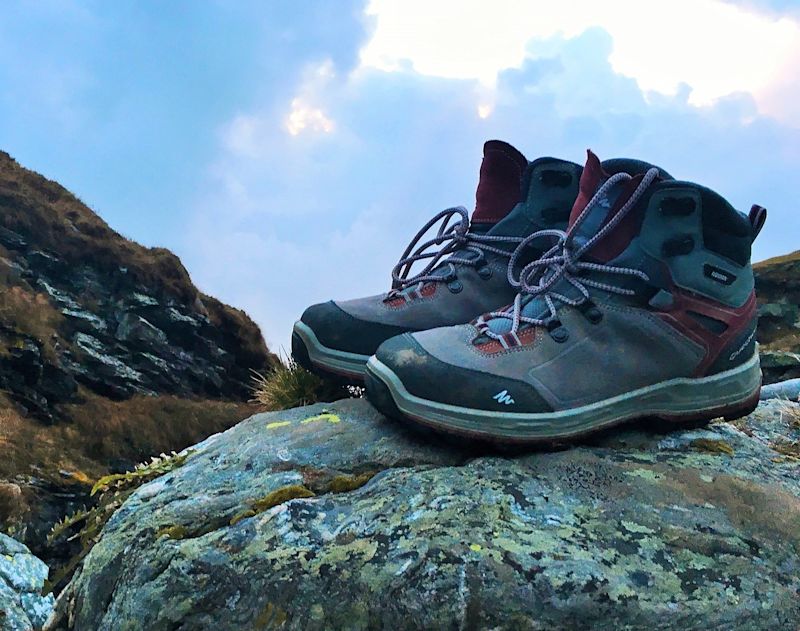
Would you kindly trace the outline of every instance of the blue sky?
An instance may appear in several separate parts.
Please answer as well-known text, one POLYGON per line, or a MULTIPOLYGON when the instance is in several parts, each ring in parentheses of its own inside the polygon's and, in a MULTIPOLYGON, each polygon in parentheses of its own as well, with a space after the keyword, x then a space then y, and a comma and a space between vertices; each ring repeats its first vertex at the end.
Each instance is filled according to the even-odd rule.
POLYGON ((252 314, 272 346, 286 345, 293 320, 310 302, 375 293, 389 288, 389 270, 416 229, 436 211, 455 204, 472 205, 482 142, 495 136, 512 142, 532 159, 545 153, 581 162, 589 146, 602 157, 631 156, 656 162, 677 176, 714 187, 742 210, 754 202, 767 206, 771 216, 754 252, 759 259, 800 248, 800 211, 796 181, 800 166, 800 2, 783 0, 674 0, 670 3, 621 1, 558 3, 523 0, 404 0, 131 2, 12 1, 4 3, 0 36, 0 146, 24 165, 66 185, 120 232, 147 245, 165 245, 180 255, 198 286, 252 314))

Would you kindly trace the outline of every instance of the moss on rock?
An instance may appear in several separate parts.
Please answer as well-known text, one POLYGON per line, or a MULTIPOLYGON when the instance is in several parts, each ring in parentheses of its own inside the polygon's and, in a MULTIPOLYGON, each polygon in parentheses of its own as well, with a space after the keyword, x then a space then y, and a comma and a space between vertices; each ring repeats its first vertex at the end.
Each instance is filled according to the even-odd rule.
POLYGON ((774 404, 764 404, 738 428, 720 421, 703 430, 679 431, 665 436, 638 431, 562 451, 499 456, 422 439, 378 415, 365 401, 343 401, 330 406, 341 422, 299 423, 321 413, 321 405, 258 416, 197 446, 195 455, 171 474, 133 492, 105 529, 80 571, 59 600, 60 629, 274 628, 319 631, 338 628, 437 629, 441 628, 655 629, 740 628, 756 631, 794 628, 800 615, 800 482, 794 465, 774 463, 770 444, 780 438, 800 441, 800 434, 774 404), (203 524, 202 535, 168 545, 151 535, 166 524, 203 524), (264 432, 265 424, 279 420, 291 423, 275 432, 264 432), (263 515, 244 524, 236 515, 263 515))

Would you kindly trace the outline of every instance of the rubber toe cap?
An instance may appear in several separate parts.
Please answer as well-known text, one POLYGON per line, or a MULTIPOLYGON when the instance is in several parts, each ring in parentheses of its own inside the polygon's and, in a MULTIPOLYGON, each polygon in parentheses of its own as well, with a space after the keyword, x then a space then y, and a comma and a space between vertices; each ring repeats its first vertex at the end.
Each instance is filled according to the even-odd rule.
POLYGON ((521 381, 442 362, 426 351, 413 335, 408 333, 390 339, 380 345, 375 354, 377 359, 391 370, 410 394, 428 400, 461 407, 492 411, 531 413, 551 412, 552 408, 531 385, 521 381))
POLYGON ((405 332, 407 328, 358 319, 344 311, 333 301, 310 306, 301 316, 301 321, 312 330, 321 344, 325 346, 336 350, 367 355, 374 354, 379 345, 387 339, 405 332))

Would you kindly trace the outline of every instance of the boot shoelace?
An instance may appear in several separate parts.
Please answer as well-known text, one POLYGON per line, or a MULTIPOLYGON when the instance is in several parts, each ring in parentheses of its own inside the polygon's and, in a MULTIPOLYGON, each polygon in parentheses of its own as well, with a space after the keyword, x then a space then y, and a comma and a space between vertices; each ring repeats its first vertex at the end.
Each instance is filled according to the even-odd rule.
POLYGON ((477 267, 484 263, 486 253, 490 252, 510 259, 513 253, 490 244, 495 243, 505 243, 520 244, 524 239, 520 237, 490 236, 469 231, 470 223, 468 211, 462 206, 445 209, 427 222, 418 232, 404 251, 399 261, 392 270, 392 288, 386 297, 387 300, 395 297, 403 290, 414 285, 429 282, 448 282, 455 277, 454 264, 461 264, 477 267), (433 273, 444 258, 449 256, 447 263, 451 266, 448 274, 441 275, 433 273), (441 222, 435 236, 420 245, 420 241, 437 222, 441 222), (430 259, 421 271, 409 276, 413 263, 430 259), (466 257, 460 253, 473 252, 477 257, 466 257), (442 246, 439 250, 427 252, 433 246, 442 246), (451 220, 458 216, 459 220, 451 224, 451 220))
POLYGON ((592 304, 588 287, 594 288, 621 295, 634 295, 633 290, 577 276, 585 271, 634 276, 648 282, 649 277, 641 270, 584 261, 580 258, 622 221, 650 185, 659 175, 658 169, 650 168, 638 186, 612 219, 582 246, 576 246, 574 238, 576 232, 592 210, 614 185, 634 179, 624 172, 612 175, 595 193, 571 227, 564 231, 553 229, 541 230, 526 237, 517 247, 509 260, 508 279, 511 285, 519 290, 514 302, 503 310, 482 315, 475 322, 481 334, 498 341, 505 347, 520 345, 518 332, 521 325, 546 326, 559 323, 556 302, 575 307, 592 304), (518 278, 514 278, 513 270, 523 250, 533 241, 541 238, 555 238, 557 243, 536 260, 523 267, 518 278), (544 317, 534 318, 522 314, 523 306, 539 295, 543 298, 549 312, 544 317), (551 288, 562 278, 580 292, 580 298, 571 298, 551 288), (493 332, 489 327, 488 321, 495 318, 511 319, 511 329, 503 333, 493 332))

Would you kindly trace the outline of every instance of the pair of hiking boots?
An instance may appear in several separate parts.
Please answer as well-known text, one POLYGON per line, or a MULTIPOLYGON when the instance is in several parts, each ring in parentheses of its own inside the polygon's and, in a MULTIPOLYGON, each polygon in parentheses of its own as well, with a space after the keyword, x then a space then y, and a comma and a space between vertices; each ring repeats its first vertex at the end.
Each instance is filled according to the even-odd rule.
POLYGON ((473 217, 460 207, 440 212, 418 233, 393 270, 390 292, 361 299, 323 303, 308 308, 293 328, 292 353, 298 363, 319 374, 366 386, 367 397, 381 412, 447 433, 499 442, 550 442, 573 438, 640 417, 656 417, 672 422, 739 418, 756 407, 762 381, 755 339, 756 303, 750 253, 767 213, 757 205, 745 216, 714 191, 692 182, 675 180, 666 171, 640 160, 619 159, 602 162, 590 151, 585 166, 553 158, 527 159, 510 144, 492 139, 485 144, 473 217), (425 235, 439 224, 433 237, 421 243, 425 235))

